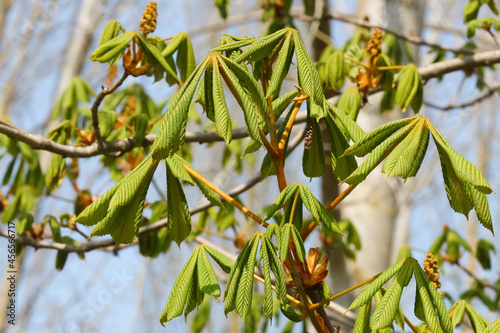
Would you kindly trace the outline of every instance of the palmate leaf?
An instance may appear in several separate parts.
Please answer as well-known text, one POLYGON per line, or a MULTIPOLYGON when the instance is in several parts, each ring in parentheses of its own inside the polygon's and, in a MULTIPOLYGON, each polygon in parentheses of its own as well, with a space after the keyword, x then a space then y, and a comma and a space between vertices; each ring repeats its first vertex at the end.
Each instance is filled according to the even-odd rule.
POLYGON ((268 209, 266 217, 264 219, 265 221, 271 218, 276 211, 284 207, 287 203, 291 204, 290 200, 298 190, 301 199, 306 209, 310 211, 315 222, 319 225, 321 221, 322 221, 325 228, 330 231, 342 234, 342 233, 337 223, 333 217, 319 201, 319 200, 315 198, 309 189, 304 184, 294 183, 287 186, 278 196, 274 203, 268 209))
MULTIPOLYGON (((394 276, 396 277, 389 288, 379 299, 377 308, 374 313, 371 321, 371 325, 374 330, 381 330, 390 328, 392 324, 400 312, 400 308, 399 304, 403 288, 407 286, 413 274, 416 280, 417 290, 415 305, 415 313, 417 317, 423 320, 432 332, 440 332, 449 333, 453 332, 453 326, 443 301, 435 288, 429 280, 415 259, 409 257, 392 266, 382 273, 373 281, 363 288, 361 293, 350 306, 348 310, 359 308, 366 306, 371 303, 372 299, 377 293, 381 293, 384 284, 394 276)), ((366 327, 360 321, 359 325, 360 329, 366 327)))
POLYGON ((382 287, 386 282, 390 280, 393 276, 397 274, 409 258, 408 258, 395 264, 387 269, 382 273, 378 277, 363 288, 360 294, 353 302, 349 307, 348 310, 356 309, 371 302, 373 297, 382 287))
POLYGON ((191 102, 204 70, 208 63, 209 58, 206 58, 191 75, 173 98, 172 102, 163 119, 152 148, 152 154, 155 159, 163 159, 175 153, 182 145, 184 141, 187 119, 191 102))
POLYGON ((403 127, 415 121, 415 117, 413 118, 406 118, 390 122, 386 124, 380 126, 365 135, 360 139, 355 142, 347 151, 346 149, 345 155, 354 155, 359 157, 363 157, 374 149, 384 141, 398 130, 403 127))
POLYGON ((411 265, 411 261, 406 260, 401 268, 396 275, 394 281, 384 295, 380 303, 377 307, 372 317, 371 326, 374 330, 390 327, 395 319, 399 309, 400 309, 399 304, 402 294, 403 288, 407 286, 413 274, 413 271, 411 265))
POLYGON ((125 32, 123 27, 121 25, 117 20, 110 20, 112 21, 108 22, 104 28, 99 41, 99 46, 115 38, 118 34, 121 31, 125 32))
POLYGON ((417 286, 417 291, 422 307, 424 318, 419 318, 424 320, 431 330, 433 332, 439 333, 440 332, 449 333, 453 332, 453 328, 452 323, 448 315, 448 312, 444 303, 437 291, 423 271, 416 260, 412 259, 413 260, 412 264, 417 286))
POLYGON ((325 122, 330 141, 330 145, 332 162, 332 170, 338 180, 346 179, 358 166, 354 156, 342 156, 346 149, 350 147, 349 142, 349 137, 339 128, 338 123, 334 119, 330 112, 326 118, 325 116, 325 122))
POLYGON ((357 142, 346 151, 343 155, 348 155, 355 154, 359 156, 371 148, 382 141, 383 142, 375 147, 369 157, 362 162, 362 163, 344 182, 351 184, 358 184, 366 179, 369 173, 374 170, 377 165, 389 154, 393 151, 410 132, 417 122, 421 121, 425 118, 418 118, 418 115, 409 124, 402 128, 394 134, 391 134, 400 127, 392 125, 391 132, 387 129, 383 129, 384 125, 367 134, 366 137, 357 142), (371 133, 375 131, 375 135, 371 133), (377 132, 381 129, 379 133, 377 132))
POLYGON ((91 233, 91 237, 96 235, 99 236, 110 234, 117 244, 122 243, 131 243, 135 238, 142 216, 144 199, 151 180, 159 161, 152 159, 150 155, 138 166, 103 195, 90 205, 76 218, 75 222, 89 226, 96 225, 91 233))
POLYGON ((179 316, 184 312, 186 317, 196 306, 202 303, 205 293, 216 298, 220 296, 220 289, 218 281, 213 268, 208 259, 207 252, 215 259, 217 263, 221 262, 225 263, 221 266, 225 271, 227 268, 227 262, 232 262, 221 253, 205 245, 200 245, 194 251, 180 272, 173 286, 166 304, 160 317, 160 323, 163 325, 172 319, 179 316))
POLYGON ((245 318, 250 312, 252 301, 254 274, 259 244, 261 253, 258 260, 263 259, 264 263, 265 293, 264 306, 266 315, 272 315, 272 311, 270 311, 272 301, 271 296, 271 282, 270 271, 272 271, 275 277, 278 298, 282 303, 286 302, 286 287, 283 273, 281 265, 275 253, 274 247, 268 238, 264 234, 259 232, 252 235, 239 255, 229 276, 224 293, 224 299, 225 303, 224 310, 226 314, 235 309, 241 318, 245 318))
POLYGON ((429 141, 429 131, 424 121, 419 121, 411 131, 397 146, 387 157, 383 165, 382 172, 386 173, 388 177, 399 176, 406 180, 409 177, 414 177, 419 169, 421 165, 427 149, 429 141))
POLYGON ((474 165, 460 155, 453 149, 432 124, 428 121, 428 125, 439 153, 442 168, 446 191, 450 205, 454 210, 467 216, 471 209, 475 209, 479 220, 482 225, 493 233, 493 225, 486 195, 492 192, 491 186, 474 165))
POLYGON ((356 143, 366 136, 366 134, 356 122, 350 118, 341 110, 336 107, 328 101, 326 101, 326 105, 331 112, 328 114, 335 120, 339 122, 338 123, 342 124, 343 130, 352 141, 356 143))
POLYGON ((124 244, 132 243, 136 236, 141 221, 145 198, 150 182, 159 162, 158 160, 153 160, 150 155, 127 176, 108 192, 112 194, 108 197, 106 192, 102 201, 98 200, 84 210, 75 221, 84 225, 87 210, 92 217, 97 219, 90 222, 93 224, 97 222, 89 237, 110 234, 117 244, 126 243, 124 244), (103 205, 100 207, 91 207, 95 205, 103 205))

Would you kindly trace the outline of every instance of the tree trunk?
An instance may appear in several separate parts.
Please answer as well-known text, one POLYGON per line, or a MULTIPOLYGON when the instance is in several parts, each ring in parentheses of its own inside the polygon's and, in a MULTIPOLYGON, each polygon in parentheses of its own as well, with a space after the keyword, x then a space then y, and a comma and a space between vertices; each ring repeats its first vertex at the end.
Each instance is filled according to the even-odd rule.
MULTIPOLYGON (((357 255, 356 263, 348 262, 348 268, 350 279, 342 278, 339 282, 348 281, 350 285, 360 282, 381 272, 391 265, 400 248, 406 241, 409 219, 408 207, 404 207, 406 195, 401 189, 401 181, 397 179, 387 179, 386 175, 381 173, 381 167, 379 167, 357 188, 344 201, 341 213, 342 217, 350 219, 355 225, 361 237, 362 249, 357 255), (399 209, 403 213, 396 225, 399 209)), ((358 11, 360 17, 381 26, 386 26, 408 35, 420 35, 423 27, 425 2, 414 0, 360 0, 358 11)), ((358 118, 359 125, 367 132, 389 121, 402 117, 401 113, 397 111, 381 114, 379 110, 380 96, 372 96, 366 105, 362 109, 358 118)), ((413 63, 416 59, 417 48, 410 46, 410 50, 414 56, 413 63)))

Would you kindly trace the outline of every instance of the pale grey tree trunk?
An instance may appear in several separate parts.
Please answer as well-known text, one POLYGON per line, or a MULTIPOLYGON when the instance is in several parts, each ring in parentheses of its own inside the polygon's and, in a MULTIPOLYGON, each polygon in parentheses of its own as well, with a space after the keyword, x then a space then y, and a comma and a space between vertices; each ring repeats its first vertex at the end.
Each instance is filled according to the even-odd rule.
MULTIPOLYGON (((400 179, 387 179, 386 175, 381 173, 381 167, 379 167, 361 184, 352 193, 343 203, 341 213, 342 217, 350 219, 355 225, 361 237, 362 249, 357 255, 356 263, 348 262, 348 269, 350 277, 350 285, 360 282, 386 269, 393 261, 399 249, 407 240, 407 236, 409 220, 409 210, 407 206, 407 195, 401 187, 400 179), (398 218, 398 209, 402 213, 398 218)), ((425 1, 411 0, 360 0, 358 11, 361 18, 367 18, 372 23, 382 26, 390 27, 407 35, 420 35, 423 27, 424 17, 425 1)), ((398 110, 380 115, 379 106, 379 98, 372 96, 366 106, 362 109, 358 118, 359 125, 367 132, 387 122, 403 116, 398 110)), ((417 48, 409 46, 416 62, 417 48)))

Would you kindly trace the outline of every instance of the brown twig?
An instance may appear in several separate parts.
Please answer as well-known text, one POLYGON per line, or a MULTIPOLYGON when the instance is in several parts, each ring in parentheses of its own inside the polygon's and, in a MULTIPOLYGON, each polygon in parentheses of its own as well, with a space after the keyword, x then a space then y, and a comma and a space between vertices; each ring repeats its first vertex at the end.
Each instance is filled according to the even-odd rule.
POLYGON ((457 261, 453 263, 460 268, 467 274, 484 287, 492 290, 495 292, 500 296, 500 289, 484 281, 478 277, 470 270, 466 267, 462 265, 457 261))
MULTIPOLYGON (((331 19, 358 26, 359 27, 369 29, 373 29, 378 28, 384 31, 393 35, 399 39, 404 40, 411 43, 416 45, 427 46, 438 49, 455 53, 456 54, 474 54, 474 51, 469 49, 459 48, 455 48, 443 46, 439 44, 426 41, 417 36, 411 36, 405 35, 399 32, 389 28, 374 24, 364 20, 346 16, 347 15, 342 15, 332 12, 327 13, 321 18, 319 20, 327 20, 331 19)), ((308 22, 318 20, 315 17, 299 14, 291 15, 300 20, 308 22)))
POLYGON ((96 98, 91 108, 92 118, 92 124, 97 142, 98 149, 102 151, 104 144, 103 139, 101 135, 99 127, 98 112, 99 107, 105 97, 109 94, 113 93, 118 87, 122 85, 125 80, 129 75, 125 72, 122 77, 116 82, 114 86, 110 88, 102 87, 101 91, 96 98))
POLYGON ((474 105, 481 102, 486 99, 490 97, 500 90, 500 86, 496 86, 496 87, 488 89, 487 93, 477 98, 465 103, 461 104, 451 104, 445 107, 439 106, 427 101, 424 101, 424 104, 429 107, 440 110, 445 111, 447 111, 455 109, 463 109, 474 105))

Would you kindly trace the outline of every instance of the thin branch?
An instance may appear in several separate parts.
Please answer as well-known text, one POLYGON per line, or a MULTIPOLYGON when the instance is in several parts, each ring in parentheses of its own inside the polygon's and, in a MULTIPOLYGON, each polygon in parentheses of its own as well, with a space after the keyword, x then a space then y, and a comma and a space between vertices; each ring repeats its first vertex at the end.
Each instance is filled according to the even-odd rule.
MULTIPOLYGON (((28 133, 15 126, 4 121, 0 120, 0 133, 4 134, 11 138, 28 144, 31 148, 44 150, 62 155, 66 157, 89 157, 104 154, 123 154, 133 149, 135 145, 133 137, 115 141, 103 142, 103 146, 100 150, 97 143, 84 147, 76 147, 58 144, 40 135, 28 133)), ((426 80, 452 72, 476 68, 476 67, 489 66, 500 62, 500 50, 477 53, 469 56, 447 60, 422 67, 419 71, 423 79, 426 80)), ((215 132, 187 132, 185 138, 185 142, 196 142, 201 143, 223 141, 215 132)), ((240 139, 248 136, 247 129, 243 127, 233 131, 232 134, 233 139, 240 139)), ((294 123, 296 124, 305 122, 307 118, 307 111, 302 111, 298 113, 294 123)), ((155 138, 155 134, 148 134, 143 142, 143 146, 148 146, 152 144, 155 138)), ((373 94, 382 91, 382 88, 370 90, 369 94, 373 94)))
POLYGON ((193 169, 192 169, 186 164, 182 162, 183 165, 191 176, 195 178, 207 186, 225 200, 256 222, 267 229, 268 224, 262 220, 262 219, 240 203, 210 182, 193 169))
POLYGON ((440 110, 445 111, 447 111, 457 109, 462 109, 473 106, 474 105, 481 102, 486 99, 498 92, 500 92, 500 85, 493 88, 488 89, 487 93, 477 98, 465 103, 461 104, 451 104, 445 107, 439 106, 427 101, 424 101, 424 104, 429 107, 440 110))
POLYGON ((488 288, 492 290, 500 296, 500 289, 484 281, 478 277, 471 271, 466 267, 465 267, 462 265, 461 265, 458 261, 453 263, 458 266, 460 268, 471 277, 476 281, 482 285, 483 287, 488 288))
POLYGON ((92 123, 94 130, 94 132, 99 150, 103 150, 103 139, 100 132, 98 116, 98 110, 100 105, 105 97, 109 94, 113 93, 118 87, 122 85, 125 80, 129 75, 125 72, 123 75, 116 83, 112 88, 102 87, 101 91, 96 98, 91 108, 92 118, 92 123))
MULTIPOLYGON (((443 46, 439 44, 426 41, 417 36, 409 35, 405 35, 401 33, 390 28, 371 23, 367 21, 344 15, 338 14, 333 12, 329 12, 319 20, 326 20, 331 19, 343 22, 349 24, 355 25, 362 28, 371 29, 378 28, 384 31, 393 35, 399 39, 401 39, 416 45, 422 45, 447 51, 452 52, 456 54, 474 54, 474 51, 469 49, 457 48, 443 46)), ((314 17, 300 14, 293 14, 292 16, 302 21, 310 22, 316 20, 314 17)))

